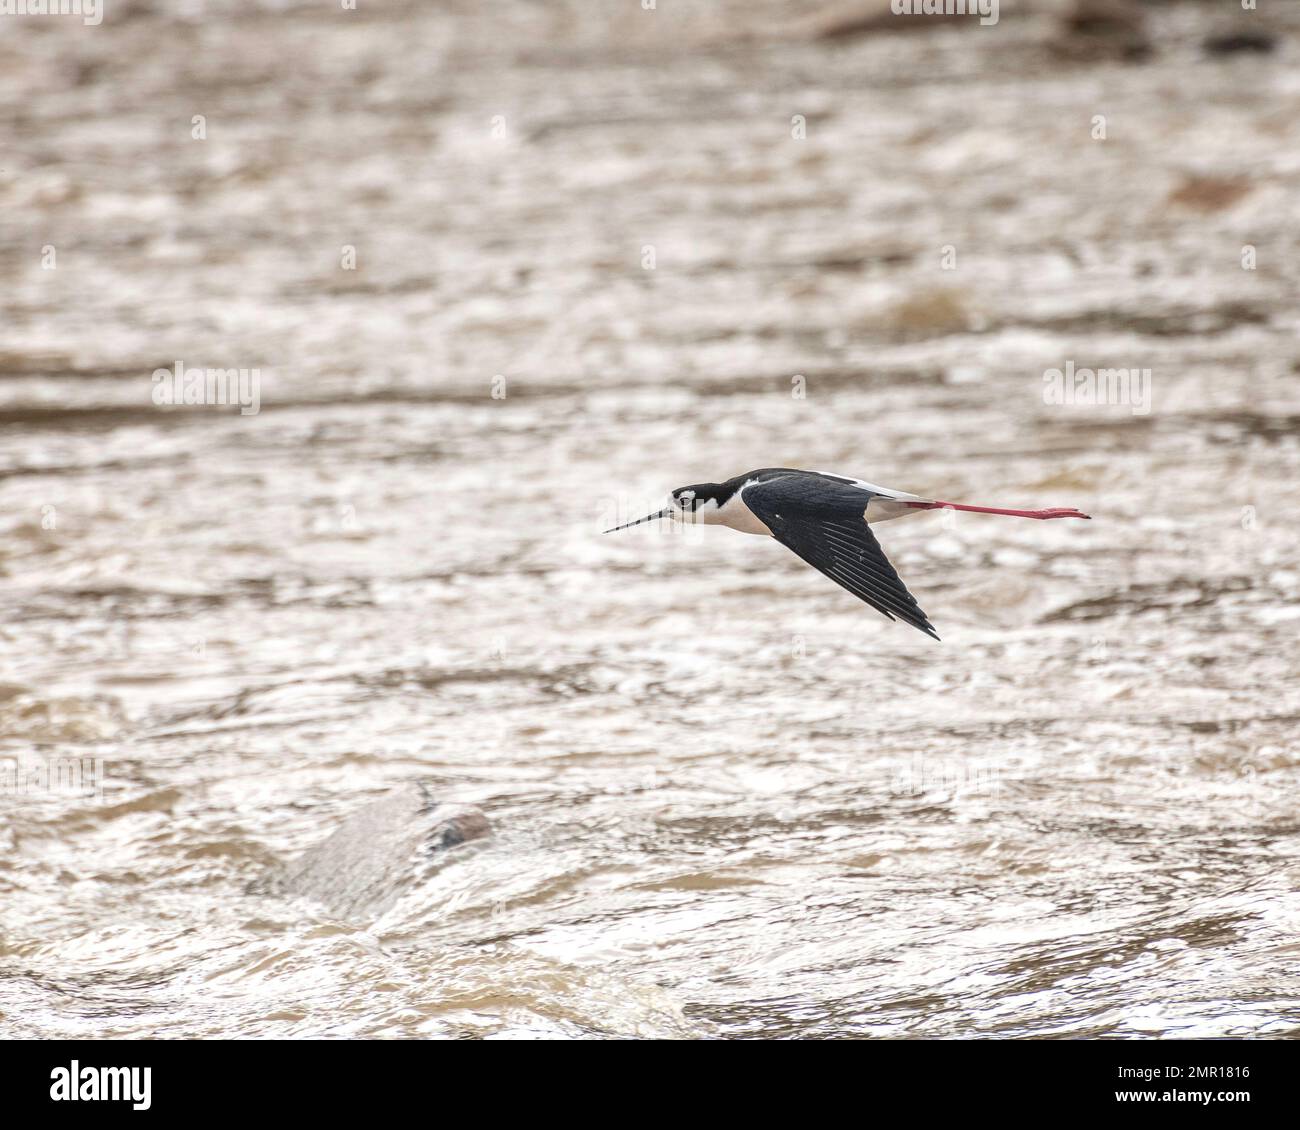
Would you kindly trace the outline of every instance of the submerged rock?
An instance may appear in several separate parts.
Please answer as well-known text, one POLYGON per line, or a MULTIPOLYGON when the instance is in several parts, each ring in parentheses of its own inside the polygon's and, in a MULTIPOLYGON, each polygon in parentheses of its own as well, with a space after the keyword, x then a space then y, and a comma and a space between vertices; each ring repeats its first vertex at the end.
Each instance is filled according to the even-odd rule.
POLYGON ((1079 61, 1092 61, 1115 59, 1135 62, 1149 59, 1153 53, 1153 45, 1148 33, 1145 14, 1135 0, 1074 0, 1073 6, 1065 12, 1061 20, 1060 34, 1052 45, 1057 55, 1079 61))
POLYGON ((278 867, 253 889, 255 893, 304 898, 321 904, 340 917, 380 915, 445 861, 455 847, 490 834, 490 825, 481 810, 473 806, 440 802, 434 797, 427 782, 409 782, 353 813, 329 836, 292 862, 278 867))
POLYGON ((1206 54, 1213 57, 1218 57, 1241 53, 1267 54, 1272 52, 1277 45, 1277 37, 1267 31, 1251 30, 1210 36, 1203 41, 1203 48, 1206 54))

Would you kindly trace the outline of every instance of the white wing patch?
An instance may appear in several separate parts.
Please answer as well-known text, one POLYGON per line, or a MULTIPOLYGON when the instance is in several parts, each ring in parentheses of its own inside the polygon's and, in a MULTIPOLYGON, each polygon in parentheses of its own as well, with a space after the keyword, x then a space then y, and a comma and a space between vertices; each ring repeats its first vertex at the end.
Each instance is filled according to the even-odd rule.
POLYGON ((826 476, 888 498, 913 501, 929 501, 917 495, 888 488, 862 480, 829 472, 818 471, 813 473, 826 476))

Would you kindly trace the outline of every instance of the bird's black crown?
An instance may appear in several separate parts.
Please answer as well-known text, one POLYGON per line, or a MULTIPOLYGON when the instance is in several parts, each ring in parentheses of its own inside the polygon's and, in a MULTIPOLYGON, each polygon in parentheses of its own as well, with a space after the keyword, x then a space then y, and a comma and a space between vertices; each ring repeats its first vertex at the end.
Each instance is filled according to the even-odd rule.
POLYGON ((682 510, 693 511, 709 501, 715 501, 720 507, 733 492, 726 484, 708 483, 700 483, 677 488, 672 491, 673 505, 682 510))

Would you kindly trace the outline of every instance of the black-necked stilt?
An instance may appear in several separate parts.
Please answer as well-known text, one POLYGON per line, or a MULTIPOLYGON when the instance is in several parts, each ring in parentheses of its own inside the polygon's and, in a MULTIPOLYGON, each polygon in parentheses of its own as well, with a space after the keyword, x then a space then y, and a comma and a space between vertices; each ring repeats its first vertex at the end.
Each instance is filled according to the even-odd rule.
POLYGON ((1090 517, 1073 508, 1026 510, 949 503, 879 486, 857 479, 820 472, 783 468, 763 468, 717 483, 696 484, 672 490, 670 504, 659 512, 604 532, 611 532, 664 517, 680 522, 722 525, 746 533, 770 535, 814 567, 890 619, 901 619, 938 640, 937 633, 893 568, 869 528, 869 524, 901 517, 918 510, 948 509, 1041 519, 1090 517))

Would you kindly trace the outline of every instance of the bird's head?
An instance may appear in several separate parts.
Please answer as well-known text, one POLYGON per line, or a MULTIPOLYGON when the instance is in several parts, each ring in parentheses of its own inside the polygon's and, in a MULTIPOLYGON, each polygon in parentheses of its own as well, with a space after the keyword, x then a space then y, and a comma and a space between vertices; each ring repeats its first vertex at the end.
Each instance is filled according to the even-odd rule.
POLYGON ((709 522, 709 515, 719 510, 725 491, 719 483, 703 483, 677 488, 671 492, 669 503, 663 510, 632 522, 617 526, 604 532, 613 532, 646 522, 664 518, 669 518, 677 522, 688 523, 709 522))
POLYGON ((673 520, 687 523, 708 521, 708 515, 720 508, 722 488, 717 483, 703 483, 677 488, 671 492, 669 515, 673 520))

